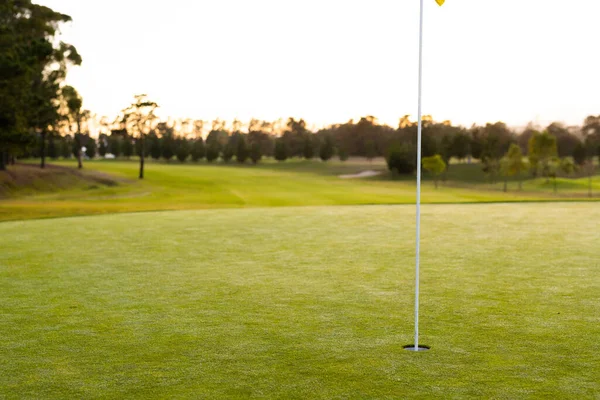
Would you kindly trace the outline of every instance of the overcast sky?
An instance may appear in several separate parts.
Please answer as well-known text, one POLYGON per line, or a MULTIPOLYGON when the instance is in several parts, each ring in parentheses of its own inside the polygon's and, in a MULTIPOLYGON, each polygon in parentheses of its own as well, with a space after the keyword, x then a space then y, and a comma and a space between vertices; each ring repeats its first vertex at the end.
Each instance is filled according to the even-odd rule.
MULTIPOLYGON (((85 60, 82 66, 70 71, 68 81, 84 96, 84 106, 99 114, 113 117, 130 103, 135 93, 146 93, 160 105, 162 115, 210 120, 217 118, 248 120, 252 117, 271 120, 288 116, 301 117, 315 124, 340 122, 370 114, 394 126, 401 115, 416 115, 417 93, 419 0, 193 0, 37 0, 42 4, 72 16, 74 21, 63 29, 63 40, 75 44, 85 60)), ((440 8, 431 0, 425 0, 424 88, 423 111, 438 120, 448 119, 464 125, 502 120, 513 126, 523 126, 529 121, 580 124, 587 115, 600 113, 599 0, 449 0, 440 8)))

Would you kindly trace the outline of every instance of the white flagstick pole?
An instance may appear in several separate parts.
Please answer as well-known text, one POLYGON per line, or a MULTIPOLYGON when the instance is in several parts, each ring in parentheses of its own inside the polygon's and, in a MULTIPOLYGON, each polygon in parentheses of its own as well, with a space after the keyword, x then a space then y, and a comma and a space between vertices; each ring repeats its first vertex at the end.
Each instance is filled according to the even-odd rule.
POLYGON ((420 0, 420 14, 419 37, 419 66, 418 89, 418 132, 417 155, 417 186, 416 209, 416 248, 415 301, 415 337, 414 350, 419 352, 419 285, 420 263, 420 213, 421 191, 421 151, 422 129, 422 64, 423 42, 423 26, 424 0, 420 0))

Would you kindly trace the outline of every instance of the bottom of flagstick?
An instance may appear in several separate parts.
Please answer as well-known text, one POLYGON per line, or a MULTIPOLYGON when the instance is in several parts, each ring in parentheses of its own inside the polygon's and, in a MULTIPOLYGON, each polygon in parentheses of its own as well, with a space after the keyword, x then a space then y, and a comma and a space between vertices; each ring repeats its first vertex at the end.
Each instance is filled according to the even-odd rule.
POLYGON ((430 347, 425 345, 420 345, 417 347, 416 348, 414 344, 410 344, 410 345, 403 346, 403 349, 408 351, 417 352, 424 352, 430 350, 430 347))

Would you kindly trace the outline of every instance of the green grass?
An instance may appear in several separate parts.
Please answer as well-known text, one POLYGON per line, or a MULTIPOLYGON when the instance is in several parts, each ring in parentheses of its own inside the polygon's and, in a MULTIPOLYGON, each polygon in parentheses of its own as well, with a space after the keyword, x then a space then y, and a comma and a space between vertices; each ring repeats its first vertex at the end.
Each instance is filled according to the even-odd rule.
MULTIPOLYGON (((433 347, 429 353, 417 354, 401 350, 412 341, 413 301, 414 206, 264 208, 143 213, 0 223, 0 276, 0 398, 316 398, 597 398, 600 394, 600 260, 600 208, 597 203, 516 204, 425 205, 423 211, 421 326, 422 342, 433 347)), ((168 167, 190 174, 194 171, 212 172, 211 168, 168 167)), ((108 164, 102 169, 119 168, 129 172, 126 164, 108 164)), ((159 171, 149 172, 157 180, 159 171)))
MULTIPOLYGON (((293 160, 283 163, 267 161, 257 166, 222 165, 163 163, 150 163, 146 170, 146 179, 140 182, 136 179, 138 166, 137 162, 94 161, 85 163, 84 180, 78 180, 71 189, 64 189, 59 186, 46 184, 36 192, 13 191, 13 196, 0 201, 0 221, 36 218, 142 211, 253 207, 335 205, 393 204, 415 203, 415 179, 391 180, 385 176, 373 179, 340 179, 337 175, 354 173, 370 169, 385 170, 383 160, 341 162, 299 161, 293 160), (88 179, 111 178, 119 185, 106 186, 88 179)), ((551 186, 545 188, 543 180, 527 181, 522 192, 516 191, 516 183, 511 182, 508 193, 501 192, 502 183, 494 185, 453 181, 435 191, 432 181, 423 183, 423 203, 453 203, 531 201, 587 200, 587 180, 568 180, 568 185, 560 183, 559 194, 553 195, 551 186)), ((66 161, 56 164, 74 169, 74 162, 66 161)), ((471 173, 481 173, 478 165, 470 165, 471 173)), ((600 193, 600 180, 595 179, 594 190, 600 193)))

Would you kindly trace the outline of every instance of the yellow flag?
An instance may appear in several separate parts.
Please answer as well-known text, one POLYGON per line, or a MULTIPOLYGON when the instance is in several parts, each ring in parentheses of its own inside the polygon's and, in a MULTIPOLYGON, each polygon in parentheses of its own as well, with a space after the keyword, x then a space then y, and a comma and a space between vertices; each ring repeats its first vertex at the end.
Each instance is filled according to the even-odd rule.
POLYGON ((440 6, 442 6, 445 2, 445 0, 436 0, 437 4, 440 6))

